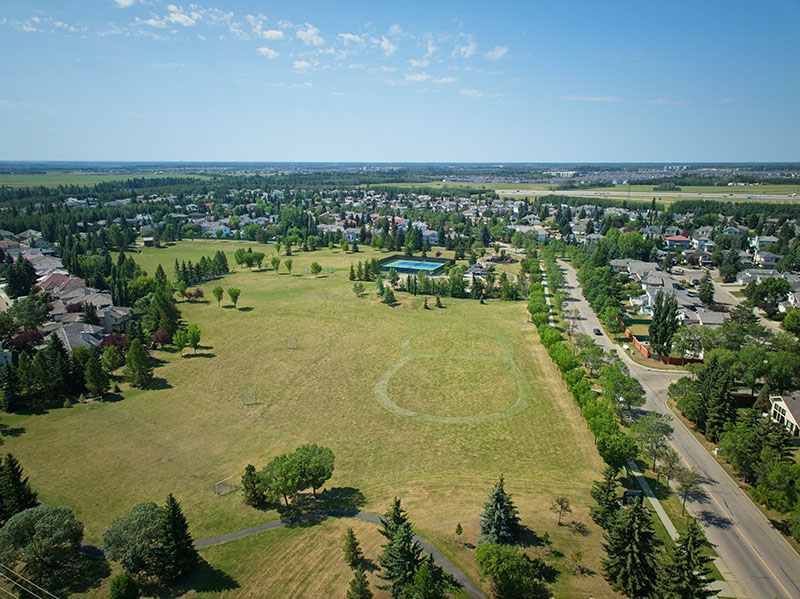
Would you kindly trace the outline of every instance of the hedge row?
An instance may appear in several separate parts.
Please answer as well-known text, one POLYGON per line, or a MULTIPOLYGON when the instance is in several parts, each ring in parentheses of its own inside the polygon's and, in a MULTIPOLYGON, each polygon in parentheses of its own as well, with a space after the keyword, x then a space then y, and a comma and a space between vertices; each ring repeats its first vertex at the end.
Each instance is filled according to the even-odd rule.
POLYGON ((569 391, 580 408, 590 430, 594 434, 599 453, 605 462, 615 468, 622 468, 627 460, 636 456, 636 445, 634 439, 623 432, 612 409, 605 402, 599 401, 597 392, 592 390, 578 359, 564 341, 560 332, 548 324, 550 312, 542 284, 532 285, 528 309, 531 315, 531 321, 536 325, 539 336, 549 355, 558 368, 569 391))

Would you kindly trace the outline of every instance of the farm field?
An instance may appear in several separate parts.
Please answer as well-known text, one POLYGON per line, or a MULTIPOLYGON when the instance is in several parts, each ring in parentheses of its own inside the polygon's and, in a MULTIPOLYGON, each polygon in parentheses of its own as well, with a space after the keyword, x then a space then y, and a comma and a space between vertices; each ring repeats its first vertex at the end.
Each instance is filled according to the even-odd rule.
MULTIPOLYGON (((85 525, 87 541, 97 543, 108 524, 141 501, 162 501, 172 491, 181 503, 196 540, 275 520, 288 513, 332 507, 383 513, 394 495, 400 496, 418 532, 477 582, 478 575, 471 547, 455 543, 455 524, 462 523, 465 543, 477 542, 479 513, 494 482, 503 473, 524 524, 540 535, 549 531, 555 552, 547 559, 563 571, 551 588, 558 597, 615 597, 600 574, 601 533, 588 516, 589 488, 603 469, 591 436, 527 318, 525 302, 479 302, 443 298, 444 309, 423 310, 423 298, 397 293, 398 305, 392 308, 377 301, 372 283, 363 297, 355 297, 348 276, 350 262, 386 255, 365 247, 356 255, 327 250, 293 255, 293 273, 243 269, 202 287, 208 302, 179 302, 185 321, 199 324, 203 336, 197 356, 157 350, 156 388, 144 392, 123 387, 122 398, 90 410, 85 404, 31 416, 5 415, 2 423, 20 434, 5 437, 3 450, 16 454, 43 502, 71 506, 85 525), (261 469, 272 457, 307 442, 329 446, 336 454, 336 471, 317 503, 306 493, 289 509, 259 511, 244 505, 238 491, 216 496, 213 483, 240 473, 249 462, 261 469), (556 526, 556 516, 549 509, 554 496, 567 494, 574 509, 565 519, 585 525, 585 536, 578 527, 556 526), (403 360, 408 347, 415 355, 387 378, 386 391, 392 402, 420 415, 413 418, 388 408, 378 400, 377 383, 403 360), (573 576, 564 567, 566 556, 579 547, 593 576, 573 576), (225 297, 220 308, 210 293, 215 284, 243 290, 236 310, 225 297), (318 278, 306 273, 312 260, 326 268, 318 278), (256 397, 258 405, 243 405, 243 396, 256 397), (512 417, 500 413, 522 401, 512 417), (297 339, 297 349, 287 349, 287 339, 297 339)), ((296 597, 343 596, 349 577, 341 562, 341 535, 351 525, 370 549, 380 542, 370 524, 347 519, 266 532, 200 552, 225 585, 200 585, 186 596, 241 597, 282 595, 296 597), (281 570, 275 562, 278 555, 293 555, 281 570), (325 576, 306 577, 329 563, 325 576)), ((274 255, 274 246, 243 242, 194 240, 132 254, 150 274, 160 262, 170 277, 175 259, 196 261, 223 248, 232 267, 235 248, 248 247, 274 255)), ((108 596, 107 579, 92 596, 108 596)))
POLYGON ((107 174, 57 171, 42 173, 0 173, 0 186, 19 187, 33 187, 37 186, 54 187, 61 185, 77 185, 90 186, 100 183, 114 181, 121 181, 134 178, 160 178, 184 176, 203 179, 209 179, 207 175, 171 173, 167 174, 152 173, 107 174))

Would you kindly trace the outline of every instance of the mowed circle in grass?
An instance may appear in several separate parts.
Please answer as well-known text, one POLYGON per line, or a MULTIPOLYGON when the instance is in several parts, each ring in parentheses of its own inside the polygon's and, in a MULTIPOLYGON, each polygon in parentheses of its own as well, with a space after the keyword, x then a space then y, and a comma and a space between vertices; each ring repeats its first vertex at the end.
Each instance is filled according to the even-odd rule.
POLYGON ((411 336, 404 345, 405 352, 420 355, 453 355, 501 358, 508 354, 510 358, 511 349, 506 339, 474 331, 462 330, 443 329, 436 331, 431 331, 411 336))
POLYGON ((385 372, 375 387, 376 398, 385 407, 403 416, 447 423, 462 423, 504 418, 524 410, 530 403, 531 391, 527 380, 514 362, 512 344, 503 336, 476 330, 448 329, 438 329, 410 334, 402 342, 403 356, 385 372))
POLYGON ((395 372, 388 385, 388 393, 394 403, 408 410, 433 416, 480 416, 504 411, 516 404, 518 392, 515 380, 506 365, 496 360, 471 360, 452 358, 412 358, 395 372))

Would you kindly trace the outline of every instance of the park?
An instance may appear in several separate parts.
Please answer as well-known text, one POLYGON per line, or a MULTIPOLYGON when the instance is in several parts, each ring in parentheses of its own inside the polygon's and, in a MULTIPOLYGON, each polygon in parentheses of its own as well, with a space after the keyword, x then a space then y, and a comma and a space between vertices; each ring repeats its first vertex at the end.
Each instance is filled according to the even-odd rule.
MULTIPOLYGON (((383 513, 395 495, 401 498, 419 533, 476 582, 480 580, 473 556, 481 507, 498 476, 503 475, 526 527, 551 539, 553 551, 548 560, 560 568, 574 549, 581 548, 589 571, 601 572, 601 532, 588 515, 589 490, 602 468, 593 439, 527 317, 526 303, 445 298, 443 309, 423 309, 424 298, 399 291, 393 307, 380 302, 371 286, 362 295, 354 295, 348 273, 351 263, 389 255, 365 246, 355 255, 336 248, 294 253, 291 273, 281 264, 277 271, 269 266, 277 246, 235 241, 187 240, 130 254, 151 274, 160 263, 169 274, 176 259, 196 262, 222 248, 234 270, 221 279, 201 284, 206 300, 177 302, 186 323, 197 323, 204 334, 198 351, 182 355, 170 348, 154 350, 156 385, 146 390, 123 387, 119 395, 92 410, 83 404, 36 414, 4 416, 4 425, 23 433, 5 438, 5 448, 20 459, 44 503, 70 506, 85 525, 85 540, 96 545, 107 526, 137 503, 160 500, 171 492, 180 502, 196 541, 280 519, 286 512, 245 506, 235 482, 248 463, 260 464, 307 442, 331 447, 336 456, 336 470, 317 500, 306 492, 292 502, 292 510, 315 512, 326 508, 383 513), (558 494, 570 497, 576 527, 558 526, 549 506, 558 494), (267 253, 264 268, 235 267, 232 258, 238 247, 267 253), (216 284, 242 289, 236 307, 226 297, 218 304, 210 292, 216 284), (234 476, 229 492, 215 493, 215 482, 234 476), (457 543, 454 532, 459 522, 463 527, 463 538, 457 543)), ((374 559, 382 540, 373 525, 348 519, 327 518, 200 549, 207 567, 198 571, 185 589, 209 596, 245 597, 258 587, 260 596, 344 596, 350 574, 341 557, 341 538, 348 526, 356 529, 367 557, 374 559)), ((616 596, 599 574, 578 576, 563 569, 551 587, 558 596, 616 596)), ((107 579, 88 596, 107 597, 107 579)), ((379 580, 370 572, 373 589, 379 580)))

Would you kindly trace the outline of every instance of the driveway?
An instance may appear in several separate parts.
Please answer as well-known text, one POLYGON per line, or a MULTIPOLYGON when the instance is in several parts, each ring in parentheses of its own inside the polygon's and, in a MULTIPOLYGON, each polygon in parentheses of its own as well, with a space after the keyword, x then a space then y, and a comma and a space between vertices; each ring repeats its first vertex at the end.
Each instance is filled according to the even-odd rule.
MULTIPOLYGON (((710 542, 714 544, 718 553, 736 580, 729 582, 738 595, 752 599, 800 599, 800 557, 723 469, 712 455, 677 418, 673 418, 674 433, 671 442, 684 461, 704 478, 705 498, 687 503, 687 509, 702 525, 710 542)), ((646 409, 672 415, 666 403, 668 385, 685 374, 679 371, 657 370, 642 366, 633 361, 623 351, 619 350, 632 375, 640 381, 646 392, 646 409)), ((575 272, 567 263, 559 262, 565 272, 566 290, 570 295, 569 309, 577 309, 580 314, 576 330, 591 336, 605 349, 619 349, 604 335, 600 337, 592 335, 593 328, 602 328, 597 318, 582 295, 575 272)))

